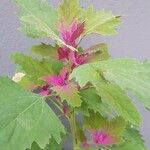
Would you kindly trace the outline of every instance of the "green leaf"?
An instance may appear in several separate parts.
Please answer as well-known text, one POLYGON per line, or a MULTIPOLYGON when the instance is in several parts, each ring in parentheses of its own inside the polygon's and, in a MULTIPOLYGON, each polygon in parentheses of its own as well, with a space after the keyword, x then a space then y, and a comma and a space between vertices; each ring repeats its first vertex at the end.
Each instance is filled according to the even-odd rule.
POLYGON ((103 35, 111 35, 116 33, 116 28, 120 23, 120 18, 115 16, 110 12, 108 11, 103 11, 105 10, 95 12, 93 9, 93 7, 90 7, 86 10, 85 10, 80 6, 79 1, 80 0, 64 0, 63 4, 60 5, 58 9, 59 16, 59 20, 67 24, 65 25, 69 25, 75 20, 77 20, 85 23, 85 36, 86 34, 97 33, 103 35))
POLYGON ((52 38, 52 39, 57 41, 60 44, 64 45, 73 50, 77 50, 74 48, 66 44, 59 38, 56 28, 56 23, 58 18, 57 13, 53 8, 49 6, 48 2, 45 0, 15 0, 17 4, 20 8, 20 11, 19 16, 21 21, 23 25, 23 27, 22 31, 24 31, 28 36, 35 37, 47 37, 52 38))
POLYGON ((145 63, 139 62, 135 60, 131 59, 118 59, 116 60, 104 61, 104 62, 96 64, 94 64, 95 68, 102 71, 105 78, 107 80, 111 82, 114 82, 120 86, 123 90, 132 92, 138 97, 140 101, 144 103, 145 107, 149 108, 150 110, 150 100, 149 102, 150 96, 150 69, 148 68, 149 64, 145 65, 145 63))
POLYGON ((79 18, 81 9, 79 2, 79 0, 70 0, 72 1, 68 0, 64 0, 62 4, 59 6, 58 10, 59 16, 59 20, 62 21, 64 21, 62 22, 67 24, 65 25, 70 25, 73 21, 79 18))
POLYGON ((85 124, 89 126, 86 126, 93 129, 106 129, 108 133, 115 135, 122 135, 124 132, 126 126, 126 122, 120 117, 115 118, 111 120, 109 120, 103 117, 99 114, 97 113, 93 113, 93 111, 90 111, 90 116, 88 117, 84 117, 85 121, 85 124))
POLYGON ((105 82, 100 82, 100 83, 95 85, 95 89, 96 88, 98 93, 101 97, 103 103, 105 103, 111 107, 118 116, 122 116, 126 121, 128 121, 133 124, 138 125, 140 124, 141 120, 140 116, 137 110, 133 104, 132 104, 130 99, 124 93, 120 88, 120 87, 112 83, 113 84, 105 82))
POLYGON ((80 97, 77 87, 72 83, 62 86, 56 86, 51 88, 60 96, 60 97, 62 101, 66 100, 68 104, 72 106, 73 107, 77 107, 81 106, 81 102, 82 102, 80 98, 80 97))
POLYGON ((142 148, 142 149, 140 148, 142 147, 138 147, 140 146, 135 144, 135 143, 128 142, 126 141, 125 143, 120 145, 113 148, 112 149, 112 150, 146 150, 142 148))
POLYGON ((59 73, 60 70, 63 66, 62 62, 56 60, 51 58, 47 59, 39 60, 31 58, 33 57, 22 55, 24 54, 17 53, 12 55, 12 59, 14 60, 16 64, 20 65, 22 68, 26 73, 29 78, 35 83, 41 83, 41 79, 40 81, 39 78, 46 75, 56 74, 59 73))
POLYGON ((94 12, 93 7, 90 7, 86 10, 82 10, 82 14, 81 17, 83 21, 84 19, 85 23, 85 34, 97 33, 98 34, 105 35, 109 35, 116 34, 116 28, 120 23, 120 18, 113 15, 111 12, 102 10, 103 11, 100 11, 94 12))
MULTIPOLYGON (((102 103, 101 98, 101 97, 97 95, 97 91, 93 88, 87 88, 89 89, 80 90, 80 92, 81 98, 83 102, 82 101, 81 109, 79 110, 83 111, 81 110, 85 111, 87 109, 93 110, 96 113, 97 112, 101 114, 103 116, 108 116, 112 115, 110 116, 114 117, 110 107, 109 106, 109 105, 102 103), (86 107, 88 108, 85 108, 86 107)), ((89 115, 88 110, 87 113, 84 115, 89 115)))
POLYGON ((34 87, 36 86, 34 82, 29 79, 31 78, 27 77, 29 76, 25 74, 27 73, 22 69, 22 67, 18 65, 16 65, 16 72, 12 78, 12 80, 16 82, 16 83, 20 85, 24 88, 30 91, 33 90, 34 87))
POLYGON ((149 102, 150 96, 150 70, 149 63, 144 62, 144 63, 138 61, 133 59, 109 59, 111 60, 103 61, 99 61, 94 63, 88 64, 83 65, 75 69, 74 70, 70 77, 71 78, 76 78, 76 79, 82 87, 83 86, 87 84, 86 83, 90 82, 92 83, 97 82, 99 78, 99 74, 103 77, 108 81, 112 83, 116 82, 115 83, 120 86, 122 90, 126 91, 130 91, 134 93, 139 99, 140 101, 144 103, 145 107, 150 109, 150 100, 149 102))
MULTIPOLYGON (((29 150, 42 150, 35 141, 34 143, 33 141, 31 148, 32 149, 26 149, 29 150)), ((45 150, 45 148, 43 149, 45 150)))
MULTIPOLYGON (((45 150, 61 150, 61 145, 57 143, 54 139, 51 139, 49 143, 50 144, 47 144, 45 148, 43 149, 45 150)), ((30 150, 40 150, 44 150, 42 149, 41 149, 37 143, 35 141, 34 143, 33 141, 32 146, 30 150)), ((29 150, 28 148, 27 150, 29 150)))
POLYGON ((86 65, 82 65, 74 69, 72 73, 70 75, 70 79, 74 79, 78 82, 81 87, 83 87, 88 83, 99 83, 100 77, 100 73, 97 71, 96 71, 94 67, 93 67, 89 64, 84 64, 86 65))
POLYGON ((110 58, 110 56, 108 52, 108 48, 106 44, 105 43, 102 43, 95 45, 86 50, 86 52, 88 52, 89 53, 91 57, 89 57, 88 62, 92 62, 100 60, 106 60, 110 58))
POLYGON ((23 27, 18 29, 20 30, 18 31, 20 31, 26 34, 26 36, 33 38, 38 38, 46 36, 43 34, 45 33, 42 33, 36 30, 36 28, 35 28, 31 25, 26 23, 26 26, 25 24, 21 26, 23 27))
POLYGON ((130 128, 128 127, 124 133, 124 136, 126 140, 124 143, 118 146, 115 146, 111 149, 114 150, 147 150, 147 148, 145 146, 144 141, 141 134, 136 129, 132 128, 130 128))
POLYGON ((140 148, 141 146, 141 150, 145 150, 146 149, 143 138, 139 131, 138 130, 133 128, 132 126, 132 128, 128 127, 124 134, 124 135, 126 139, 127 140, 131 142, 135 143, 139 145, 140 148))
POLYGON ((83 102, 82 102, 81 106, 76 108, 75 109, 76 114, 81 114, 82 112, 82 115, 87 116, 89 116, 89 107, 87 103, 83 102))
POLYGON ((44 98, 38 95, 28 92, 23 89, 18 85, 7 78, 3 77, 0 77, 0 92, 1 90, 0 99, 0 146, 2 150, 24 150, 31 147, 31 145, 34 141, 43 149, 49 143, 49 139, 53 138, 57 143, 61 143, 61 134, 65 133, 64 127, 60 121, 51 109, 46 103, 44 98))
POLYGON ((42 44, 33 46, 31 50, 32 50, 32 52, 43 57, 50 57, 57 58, 58 57, 57 54, 58 50, 57 52, 58 47, 57 44, 54 48, 52 45, 48 45, 43 43, 42 44))
POLYGON ((126 122, 120 117, 118 117, 114 119, 110 120, 108 120, 100 115, 101 114, 90 112, 90 116, 88 117, 84 117, 84 123, 86 128, 90 129, 95 130, 95 129, 101 131, 101 130, 106 132, 110 135, 116 138, 116 143, 120 143, 124 140, 122 138, 123 136, 124 130, 125 132, 126 122))
POLYGON ((44 29, 44 27, 48 29, 50 29, 55 32, 56 32, 56 29, 55 24, 58 18, 57 13, 51 6, 49 6, 48 2, 45 0, 43 1, 39 0, 35 0, 29 1, 31 0, 15 0, 17 4, 20 8, 20 10, 19 15, 20 19, 25 27, 25 31, 27 31, 27 33, 30 33, 34 35, 39 35, 36 37, 42 37, 46 35, 47 34, 44 29), (26 17, 33 19, 31 23, 24 20, 26 17), (37 27, 38 23, 40 23, 39 26, 39 28, 37 27), (40 30, 40 26, 42 27, 40 30), (33 29, 33 33, 32 31, 33 29))
POLYGON ((150 61, 148 60, 144 62, 144 66, 148 68, 146 69, 150 69, 150 61))
POLYGON ((106 128, 108 127, 109 131, 109 133, 115 135, 120 136, 118 135, 122 136, 123 132, 125 131, 126 123, 122 117, 118 117, 114 119, 109 122, 107 127, 106 128))
POLYGON ((98 113, 94 113, 93 111, 89 111, 90 116, 84 116, 84 127, 90 129, 100 129, 104 127, 107 123, 107 119, 103 117, 98 113))
POLYGON ((35 86, 34 82, 32 82, 30 78, 26 75, 18 82, 16 83, 18 84, 24 88, 28 90, 32 90, 35 86))

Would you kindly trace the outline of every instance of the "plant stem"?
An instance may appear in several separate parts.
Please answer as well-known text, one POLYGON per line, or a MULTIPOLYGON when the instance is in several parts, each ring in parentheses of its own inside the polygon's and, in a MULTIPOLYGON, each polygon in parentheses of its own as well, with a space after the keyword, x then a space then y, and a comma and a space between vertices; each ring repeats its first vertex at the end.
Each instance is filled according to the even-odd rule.
POLYGON ((72 137, 73 145, 73 150, 78 150, 79 149, 79 145, 77 136, 76 123, 75 119, 75 115, 74 111, 73 111, 70 116, 70 120, 68 121, 70 121, 70 125, 72 137))

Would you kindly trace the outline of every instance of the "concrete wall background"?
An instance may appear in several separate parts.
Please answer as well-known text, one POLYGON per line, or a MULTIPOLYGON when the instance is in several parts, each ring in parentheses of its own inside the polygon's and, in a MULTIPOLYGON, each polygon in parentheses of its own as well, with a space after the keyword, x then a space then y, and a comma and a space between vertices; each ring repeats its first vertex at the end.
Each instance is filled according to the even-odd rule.
MULTIPOLYGON (((92 44, 100 42, 105 42, 109 44, 110 52, 114 58, 121 57, 129 57, 136 58, 140 60, 150 59, 150 0, 119 0, 121 1, 115 0, 81 0, 82 6, 86 7, 91 4, 93 4, 96 10, 101 9, 111 10, 117 15, 122 15, 122 24, 120 27, 118 35, 109 37, 90 36, 83 40, 82 46, 87 47, 92 44)), ((40 43, 42 41, 48 42, 48 39, 33 39, 27 38, 21 33, 17 29, 20 25, 20 24, 15 14, 16 12, 16 8, 14 4, 13 4, 11 0, 0 0, 0 75, 5 75, 12 76, 14 72, 15 68, 14 64, 11 62, 9 57, 12 52, 17 51, 28 53, 31 46, 34 44, 40 43)), ((141 106, 140 105, 139 109, 142 114, 143 118, 143 125, 141 128, 142 133, 147 144, 150 149, 150 113, 141 106)), ((61 0, 49 0, 55 7, 61 0)))

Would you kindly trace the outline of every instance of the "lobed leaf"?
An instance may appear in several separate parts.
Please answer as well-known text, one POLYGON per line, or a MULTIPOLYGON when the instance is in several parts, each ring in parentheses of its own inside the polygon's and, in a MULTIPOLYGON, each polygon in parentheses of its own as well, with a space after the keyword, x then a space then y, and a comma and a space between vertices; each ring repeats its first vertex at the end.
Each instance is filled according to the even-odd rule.
POLYGON ((147 67, 150 65, 140 62, 139 62, 133 59, 116 59, 118 60, 114 60, 104 61, 100 63, 94 64, 95 68, 101 71, 105 79, 111 82, 114 82, 121 87, 121 89, 125 90, 126 91, 130 91, 134 93, 139 99, 142 103, 143 102, 146 108, 150 109, 150 100, 149 102, 150 94, 149 92, 150 88, 150 69, 147 67))
POLYGON ((68 26, 69 25, 75 20, 79 18, 81 9, 79 2, 79 0, 70 0, 72 1, 68 0, 64 0, 62 4, 58 7, 59 20, 68 26))
POLYGON ((69 25, 75 20, 86 23, 85 24, 85 31, 83 34, 85 35, 93 33, 95 33, 103 35, 111 35, 116 33, 116 29, 117 27, 120 23, 120 18, 116 16, 114 16, 111 12, 102 10, 103 11, 94 11, 92 6, 87 9, 86 10, 81 7, 79 3, 79 0, 64 0, 64 1, 59 7, 58 12, 59 16, 59 20, 64 24, 69 25))
POLYGON ((47 37, 52 38, 52 39, 57 41, 58 43, 66 46, 74 51, 76 50, 75 48, 67 44, 59 38, 56 28, 56 23, 58 18, 56 10, 49 6, 48 2, 46 0, 42 1, 44 0, 15 0, 17 4, 20 8, 19 16, 21 21, 23 25, 23 27, 22 31, 24 31, 28 36, 35 37, 47 37))
POLYGON ((118 136, 123 134, 125 130, 126 124, 126 122, 122 119, 124 118, 118 117, 111 120, 109 120, 103 117, 99 114, 97 113, 93 113, 93 111, 90 111, 90 116, 88 117, 83 118, 85 119, 85 123, 87 126, 88 127, 94 129, 106 129, 108 133, 115 135, 119 135, 118 136))
POLYGON ((90 112, 90 116, 88 117, 84 117, 84 121, 85 127, 93 131, 103 131, 105 132, 116 139, 116 144, 119 143, 120 143, 124 140, 122 138, 126 127, 126 122, 120 117, 114 118, 116 119, 108 120, 100 115, 101 114, 90 112))
MULTIPOLYGON (((57 143, 54 139, 52 139, 49 141, 49 145, 48 143, 44 149, 45 150, 61 150, 61 145, 57 143)), ((32 149, 26 149, 29 150, 44 150, 42 149, 41 149, 37 143, 35 142, 33 142, 31 148, 32 149)))
POLYGON ((86 10, 82 10, 82 13, 81 17, 82 19, 85 23, 85 34, 98 33, 96 34, 107 35, 112 35, 117 33, 116 30, 117 27, 120 23, 120 18, 113 15, 111 12, 102 10, 103 11, 100 11, 94 12, 93 7, 90 7, 86 10))
POLYGON ((33 58, 29 56, 25 56, 24 54, 17 53, 12 55, 12 58, 16 64, 20 65, 21 67, 25 72, 30 79, 35 83, 41 83, 41 79, 40 81, 39 78, 46 75, 51 75, 59 73, 60 70, 63 66, 62 62, 59 61, 51 58, 47 59, 40 60, 36 59, 33 58))
POLYGON ((34 85, 36 84, 32 81, 31 80, 26 74, 20 81, 16 82, 18 84, 24 88, 30 91, 37 87, 37 85, 34 85))
POLYGON ((68 104, 72 106, 73 107, 77 107, 81 106, 81 102, 82 102, 80 98, 80 97, 77 87, 72 83, 62 86, 55 86, 51 88, 60 96, 60 97, 62 101, 66 100, 68 104))
POLYGON ((78 82, 81 87, 84 87, 87 83, 91 83, 95 84, 100 82, 98 81, 101 80, 100 73, 97 71, 96 71, 94 67, 93 67, 89 64, 84 64, 86 65, 82 65, 74 69, 72 73, 70 75, 70 79, 74 79, 78 82))
POLYGON ((125 141, 123 144, 116 146, 113 147, 112 150, 147 150, 147 148, 145 146, 144 141, 141 134, 135 129, 134 128, 130 128, 128 127, 124 134, 126 140, 125 141))
POLYGON ((19 11, 19 15, 21 22, 22 20, 23 26, 23 31, 27 31, 27 33, 31 33, 30 34, 35 36, 36 37, 42 37, 47 35, 46 29, 43 28, 51 29, 49 30, 56 32, 55 24, 58 18, 56 10, 54 9, 50 6, 49 5, 47 1, 35 0, 29 1, 31 0, 15 0, 17 5, 18 5, 20 9, 19 11), (29 19, 30 17, 30 21, 28 20, 27 22, 27 18, 29 19), (39 27, 36 26, 40 25, 39 26, 39 27), (40 28, 41 26, 41 30, 40 28), (41 24, 38 24, 39 23, 41 24))
POLYGON ((44 57, 50 57, 55 58, 59 57, 57 56, 58 54, 56 53, 58 53, 57 49, 58 51, 58 47, 57 44, 54 48, 52 45, 48 45, 43 43, 42 44, 33 46, 31 50, 31 51, 37 55, 44 57))
POLYGON ((82 88, 84 86, 89 82, 96 84, 97 84, 100 79, 103 78, 109 82, 117 84, 122 90, 126 91, 130 91, 134 93, 139 99, 142 103, 143 102, 146 108, 150 109, 150 100, 149 102, 150 96, 150 92, 149 94, 150 88, 150 74, 149 63, 144 62, 144 63, 138 61, 133 59, 112 59, 104 61, 99 61, 94 63, 88 64, 83 65, 75 69, 74 70, 70 77, 72 80, 72 78, 76 78, 76 79, 82 88))
POLYGON ((142 148, 138 146, 140 145, 135 145, 135 144, 130 142, 126 142, 126 143, 120 145, 113 148, 111 149, 114 150, 146 150, 144 149, 140 149, 142 148))
POLYGON ((111 115, 113 119, 114 115, 112 110, 106 103, 102 103, 101 98, 102 97, 98 96, 97 91, 93 88, 89 88, 87 89, 80 90, 80 93, 82 101, 83 101, 81 107, 79 111, 83 111, 85 112, 84 114, 85 115, 89 116, 89 112, 88 110, 93 110, 96 114, 97 112, 99 113, 104 117, 109 116, 111 115), (86 110, 88 111, 86 112, 84 111, 86 110))
POLYGON ((49 143, 49 139, 53 138, 58 144, 61 142, 61 134, 65 133, 64 127, 60 121, 51 109, 46 103, 44 98, 38 95, 28 92, 23 89, 18 85, 7 78, 3 77, 0 77, 0 115, 0 146, 2 150, 24 150, 31 147, 31 145, 34 141, 43 149, 49 143))
POLYGON ((118 116, 122 116, 126 121, 128 121, 133 124, 138 125, 142 122, 141 121, 140 115, 135 107, 131 102, 131 101, 128 96, 126 96, 122 90, 121 91, 120 87, 112 83, 103 82, 99 82, 101 83, 95 85, 95 87, 97 90, 97 92, 101 97, 102 102, 105 103, 111 107, 118 116))
POLYGON ((146 149, 143 138, 139 131, 136 129, 132 127, 131 129, 131 127, 127 127, 127 128, 124 134, 125 138, 129 141, 134 142, 132 143, 136 142, 139 146, 140 148, 141 146, 141 150, 144 148, 145 149, 146 149))

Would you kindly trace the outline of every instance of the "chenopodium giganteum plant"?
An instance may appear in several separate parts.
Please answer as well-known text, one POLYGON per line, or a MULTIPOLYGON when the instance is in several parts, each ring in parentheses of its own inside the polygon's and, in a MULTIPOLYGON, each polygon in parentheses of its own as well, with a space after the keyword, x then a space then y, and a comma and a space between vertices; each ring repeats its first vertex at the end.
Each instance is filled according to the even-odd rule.
POLYGON ((62 149, 62 146, 67 137, 72 138, 72 149, 77 150, 146 150, 142 137, 138 130, 141 122, 141 117, 133 103, 128 95, 134 94, 144 105, 148 109, 150 109, 150 61, 140 62, 134 59, 125 58, 121 59, 111 59, 105 43, 101 43, 93 46, 87 49, 83 49, 79 44, 84 37, 93 33, 100 34, 101 36, 112 35, 116 33, 116 28, 120 23, 120 16, 114 16, 111 12, 102 10, 95 12, 91 6, 86 9, 81 8, 78 0, 66 0, 59 6, 57 10, 50 6, 46 0, 16 0, 17 5, 20 7, 19 15, 22 25, 21 30, 29 37, 36 38, 47 37, 57 41, 55 45, 44 44, 44 43, 32 47, 33 57, 18 53, 13 54, 12 58, 17 65, 17 70, 12 82, 12 80, 5 77, 0 77, 0 150, 56 150, 62 149), (64 121, 65 117, 71 127, 66 129, 60 120, 64 121), (78 115, 82 119, 76 119, 78 115))

